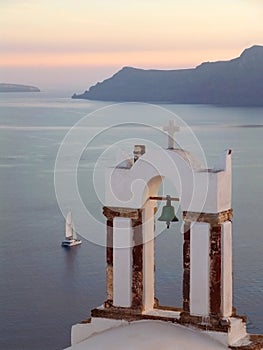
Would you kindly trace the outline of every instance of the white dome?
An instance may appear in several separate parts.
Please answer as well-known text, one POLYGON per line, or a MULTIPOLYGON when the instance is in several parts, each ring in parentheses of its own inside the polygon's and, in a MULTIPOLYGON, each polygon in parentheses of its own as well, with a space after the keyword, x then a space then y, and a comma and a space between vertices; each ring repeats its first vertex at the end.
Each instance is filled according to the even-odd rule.
POLYGON ((219 350, 228 349, 228 347, 220 343, 198 330, 189 328, 176 324, 169 323, 167 322, 146 320, 144 321, 140 321, 132 322, 127 325, 120 326, 94 335, 80 343, 73 346, 67 349, 82 350, 92 350, 96 349, 103 350, 103 349, 112 350, 122 349, 129 350, 141 350, 139 349, 148 350, 212 350, 219 350))

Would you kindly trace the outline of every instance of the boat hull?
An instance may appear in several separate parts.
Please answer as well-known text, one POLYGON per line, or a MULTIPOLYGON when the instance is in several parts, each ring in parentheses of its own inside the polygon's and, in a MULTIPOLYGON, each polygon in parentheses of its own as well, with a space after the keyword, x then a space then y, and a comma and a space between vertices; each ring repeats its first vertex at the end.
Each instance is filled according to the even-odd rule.
POLYGON ((77 239, 74 240, 74 239, 70 240, 63 240, 61 244, 62 247, 70 247, 74 246, 79 245, 83 242, 82 241, 77 239))

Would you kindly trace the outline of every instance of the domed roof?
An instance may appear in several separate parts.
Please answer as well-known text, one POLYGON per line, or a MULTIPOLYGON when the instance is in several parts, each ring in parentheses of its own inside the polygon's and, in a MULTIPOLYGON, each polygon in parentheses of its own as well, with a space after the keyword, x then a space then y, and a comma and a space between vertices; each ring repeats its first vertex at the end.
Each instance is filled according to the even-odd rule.
POLYGON ((228 349, 228 347, 220 343, 196 329, 186 327, 176 324, 166 322, 150 320, 132 322, 127 325, 120 326, 94 335, 80 343, 73 346, 67 349, 78 350, 104 349, 111 350, 123 349, 128 350, 146 350, 158 350, 162 349, 167 350, 219 350, 228 349))

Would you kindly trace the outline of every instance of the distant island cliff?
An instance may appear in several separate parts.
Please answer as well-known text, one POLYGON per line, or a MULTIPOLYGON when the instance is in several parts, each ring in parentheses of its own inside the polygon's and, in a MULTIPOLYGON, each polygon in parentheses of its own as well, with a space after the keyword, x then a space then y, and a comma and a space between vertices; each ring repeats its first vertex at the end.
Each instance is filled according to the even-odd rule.
POLYGON ((0 83, 0 92, 40 92, 40 89, 34 86, 27 85, 15 84, 4 83, 0 83))
POLYGON ((239 57, 228 61, 204 62, 195 68, 189 69, 167 70, 147 70, 129 67, 124 67, 110 78, 96 84, 82 94, 74 94, 72 98, 95 100, 114 101, 129 101, 167 103, 192 104, 212 104, 236 106, 263 106, 263 46, 255 45, 243 51, 239 57))

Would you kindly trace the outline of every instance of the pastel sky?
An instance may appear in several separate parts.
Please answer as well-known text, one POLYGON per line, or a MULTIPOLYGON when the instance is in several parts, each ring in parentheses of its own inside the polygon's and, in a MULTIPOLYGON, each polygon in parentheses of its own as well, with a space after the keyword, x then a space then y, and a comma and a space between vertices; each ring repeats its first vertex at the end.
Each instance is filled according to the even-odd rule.
POLYGON ((68 87, 79 92, 100 80, 107 78, 124 66, 132 66, 144 68, 176 69, 194 67, 204 61, 224 60, 236 57, 246 48, 256 44, 263 45, 263 0, 257 0, 141 0, 23 0, 0 0, 0 82, 33 84, 43 88, 68 87))

